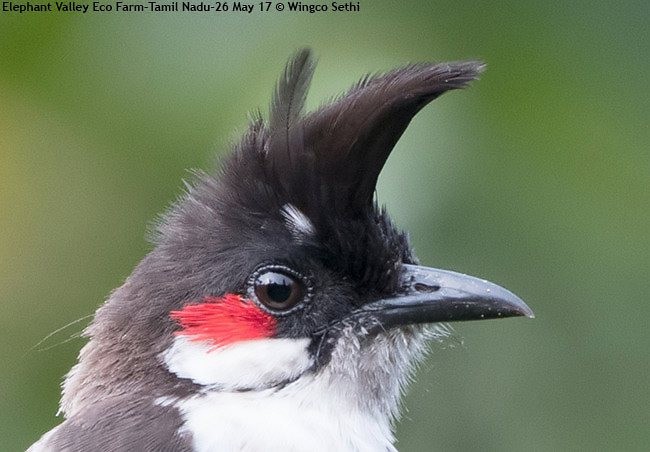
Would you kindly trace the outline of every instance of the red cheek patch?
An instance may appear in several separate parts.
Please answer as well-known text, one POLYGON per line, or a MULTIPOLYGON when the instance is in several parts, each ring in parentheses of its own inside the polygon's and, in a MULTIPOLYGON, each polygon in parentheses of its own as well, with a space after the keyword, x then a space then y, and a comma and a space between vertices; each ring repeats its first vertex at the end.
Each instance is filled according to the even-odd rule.
POLYGON ((217 346, 222 346, 241 341, 271 337, 276 331, 276 322, 274 318, 260 309, 253 303, 244 299, 240 295, 228 294, 223 297, 205 297, 202 303, 189 305, 178 311, 171 311, 170 317, 178 322, 182 328, 177 334, 189 336, 191 340, 202 341, 208 341, 217 346))

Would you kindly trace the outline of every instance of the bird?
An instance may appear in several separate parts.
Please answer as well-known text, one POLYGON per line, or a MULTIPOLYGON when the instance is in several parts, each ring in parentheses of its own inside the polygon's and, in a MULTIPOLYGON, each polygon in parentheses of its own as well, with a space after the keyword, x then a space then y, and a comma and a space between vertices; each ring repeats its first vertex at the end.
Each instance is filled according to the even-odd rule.
POLYGON ((183 194, 156 223, 151 250, 98 310, 84 333, 88 340, 62 385, 60 411, 65 418, 27 450, 35 451, 395 451, 394 425, 400 413, 402 395, 431 342, 449 335, 448 322, 534 315, 532 310, 517 296, 499 285, 457 272, 420 265, 407 233, 397 228, 376 197, 376 181, 388 157, 416 113, 445 92, 466 87, 485 69, 483 62, 415 63, 364 77, 342 95, 312 111, 305 111, 305 101, 315 67, 313 52, 306 47, 292 54, 274 89, 267 119, 260 113, 253 114, 242 137, 214 171, 194 173, 183 194))

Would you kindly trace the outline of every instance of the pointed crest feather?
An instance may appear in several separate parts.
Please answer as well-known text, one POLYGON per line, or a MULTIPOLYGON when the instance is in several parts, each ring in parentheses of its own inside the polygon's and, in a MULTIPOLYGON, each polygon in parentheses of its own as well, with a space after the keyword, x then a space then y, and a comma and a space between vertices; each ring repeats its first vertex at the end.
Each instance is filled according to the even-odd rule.
POLYGON ((380 75, 364 78, 339 100, 309 115, 305 120, 305 145, 315 149, 319 172, 336 178, 336 187, 347 187, 347 193, 331 194, 338 199, 343 199, 354 208, 371 203, 378 176, 387 158, 413 117, 427 104, 447 91, 465 87, 480 74, 485 67, 483 63, 470 61, 453 63, 411 65, 380 75))
POLYGON ((303 128, 300 120, 309 87, 315 67, 310 49, 301 49, 287 63, 285 70, 276 87, 271 105, 269 121, 269 138, 267 154, 271 156, 270 160, 272 171, 272 177, 279 177, 279 187, 285 192, 291 191, 293 183, 307 184, 310 170, 296 171, 296 169, 305 164, 304 159, 305 155, 302 151, 303 143, 303 128), (293 178, 292 182, 287 178, 293 178))
POLYGON ((303 109, 309 87, 315 67, 310 49, 300 49, 286 65, 285 70, 276 87, 271 106, 270 115, 269 128, 273 134, 278 134, 285 139, 289 131, 297 122, 303 109))

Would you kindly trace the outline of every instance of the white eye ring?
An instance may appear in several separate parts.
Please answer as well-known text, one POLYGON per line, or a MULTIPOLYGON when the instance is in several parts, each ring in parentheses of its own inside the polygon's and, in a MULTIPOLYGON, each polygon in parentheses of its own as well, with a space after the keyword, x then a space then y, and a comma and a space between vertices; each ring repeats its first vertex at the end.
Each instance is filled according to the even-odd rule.
POLYGON ((303 306, 303 302, 311 296, 311 287, 308 280, 300 274, 285 266, 279 265, 267 265, 260 268, 254 272, 249 280, 249 295, 265 310, 275 315, 286 315, 299 309, 303 306))

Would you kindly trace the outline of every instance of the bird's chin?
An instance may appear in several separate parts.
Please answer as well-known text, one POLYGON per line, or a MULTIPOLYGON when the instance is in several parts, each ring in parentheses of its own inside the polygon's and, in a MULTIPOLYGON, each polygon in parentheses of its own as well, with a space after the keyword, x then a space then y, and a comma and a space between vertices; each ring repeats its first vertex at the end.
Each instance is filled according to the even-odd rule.
POLYGON ((430 341, 443 342, 451 333, 451 329, 443 324, 421 324, 396 327, 390 329, 372 328, 373 323, 369 320, 366 324, 349 323, 338 331, 329 350, 321 346, 321 355, 317 361, 317 373, 323 374, 327 379, 332 381, 332 388, 343 388, 342 393, 350 395, 359 394, 356 398, 362 409, 381 412, 393 419, 397 416, 400 396, 406 388, 416 364, 424 358, 429 349, 430 341))

